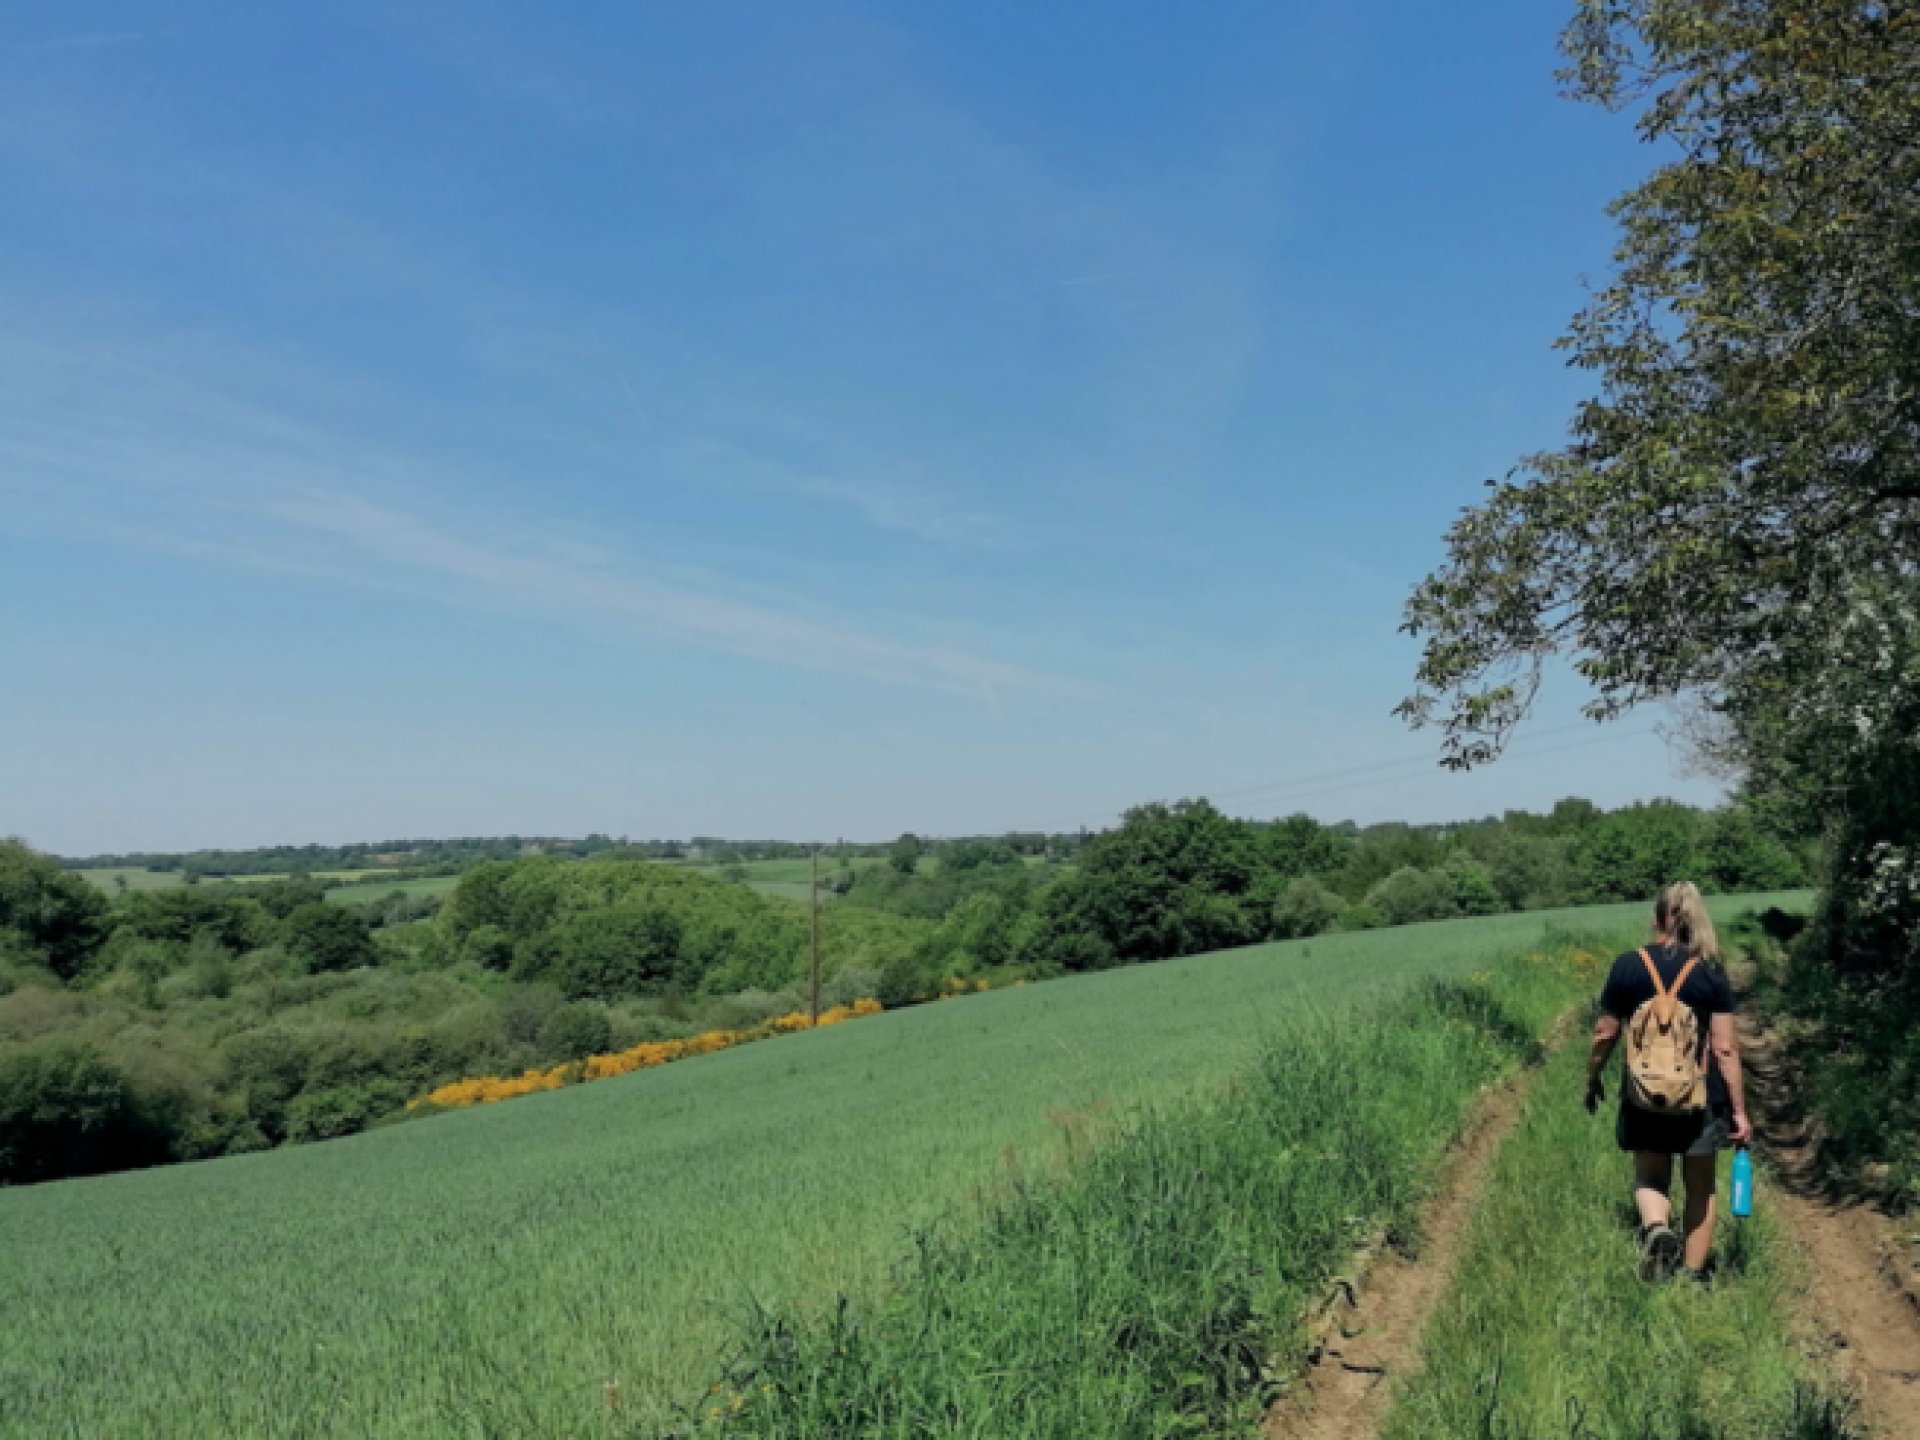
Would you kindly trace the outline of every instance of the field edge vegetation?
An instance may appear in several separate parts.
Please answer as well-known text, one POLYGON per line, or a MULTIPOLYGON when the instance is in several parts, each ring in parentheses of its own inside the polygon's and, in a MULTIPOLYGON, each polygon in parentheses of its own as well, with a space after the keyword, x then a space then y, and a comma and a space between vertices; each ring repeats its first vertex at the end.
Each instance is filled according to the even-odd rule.
POLYGON ((1180 1104, 1145 1108, 1073 1153, 1062 1174, 1011 1172, 987 1199, 917 1233, 888 1293, 876 1299, 754 1309, 737 1322, 732 1362, 676 1432, 804 1440, 936 1434, 1095 1439, 1247 1431, 1302 1357, 1309 1301, 1371 1232, 1413 1233, 1446 1151, 1482 1088, 1538 1058, 1552 1022, 1596 982, 1599 937, 1561 936, 1548 950, 1494 959, 1465 979, 1433 978, 1341 1017, 1303 1015, 1282 1022, 1247 1069, 1221 1090, 1180 1104))

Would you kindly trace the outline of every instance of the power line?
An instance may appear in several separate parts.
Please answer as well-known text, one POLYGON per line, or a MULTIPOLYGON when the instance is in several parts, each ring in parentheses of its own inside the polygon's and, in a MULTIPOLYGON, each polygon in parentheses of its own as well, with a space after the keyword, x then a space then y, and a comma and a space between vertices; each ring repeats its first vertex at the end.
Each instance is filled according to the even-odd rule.
MULTIPOLYGON (((1272 801, 1294 804, 1338 794, 1398 783, 1436 768, 1435 754, 1428 753, 1214 792, 1198 789, 1187 792, 1220 801, 1262 794, 1272 801), (1336 784, 1360 776, 1375 777, 1336 784)), ((1542 748, 1530 743, 1518 744, 1502 758, 1510 763, 1656 734, 1657 726, 1634 730, 1611 731, 1569 744, 1542 748)), ((1113 812, 1107 811, 1095 816, 1084 813, 1067 822, 1051 822, 1031 828, 1053 833, 1109 819, 1113 812)), ((1527 739, 1535 741, 1559 737, 1589 728, 1589 721, 1536 732, 1527 739)))
MULTIPOLYGON (((1307 776, 1300 776, 1212 793, 1219 799, 1235 798, 1276 789, 1290 789, 1322 782, 1392 769, 1416 769, 1434 765, 1434 756, 1430 751, 1417 756, 1411 756, 1307 776)), ((1547 739, 1587 729, 1591 721, 1536 732, 1529 738, 1533 740, 1547 739)))
MULTIPOLYGON (((1511 764, 1631 738, 1636 738, 1657 733, 1654 726, 1639 730, 1617 732, 1544 749, 1532 748, 1505 758, 1511 764)), ((1302 799, 1318 799, 1327 795, 1376 787, 1380 785, 1401 783, 1407 776, 1394 775, 1382 778, 1294 793, 1290 793, 1290 803, 1302 799)))

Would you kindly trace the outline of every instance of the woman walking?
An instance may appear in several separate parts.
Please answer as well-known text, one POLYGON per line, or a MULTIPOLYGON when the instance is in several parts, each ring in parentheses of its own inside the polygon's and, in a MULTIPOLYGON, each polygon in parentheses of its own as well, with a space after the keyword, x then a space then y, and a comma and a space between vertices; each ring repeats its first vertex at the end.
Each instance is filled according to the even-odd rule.
POLYGON ((1665 1279, 1680 1262, 1694 1279, 1704 1278, 1714 1235, 1717 1151, 1751 1139, 1733 1017, 1735 1004, 1711 920, 1696 886, 1682 881, 1663 890, 1656 903, 1652 945, 1616 958, 1602 993, 1587 1072, 1586 1106, 1593 1113, 1605 1098, 1603 1069, 1624 1030, 1628 1039, 1626 1070, 1616 1125, 1616 1144, 1634 1158, 1634 1201, 1640 1220, 1641 1272, 1646 1279, 1665 1279), (1681 1156, 1686 1196, 1683 1240, 1673 1232, 1670 1193, 1674 1156, 1681 1156))

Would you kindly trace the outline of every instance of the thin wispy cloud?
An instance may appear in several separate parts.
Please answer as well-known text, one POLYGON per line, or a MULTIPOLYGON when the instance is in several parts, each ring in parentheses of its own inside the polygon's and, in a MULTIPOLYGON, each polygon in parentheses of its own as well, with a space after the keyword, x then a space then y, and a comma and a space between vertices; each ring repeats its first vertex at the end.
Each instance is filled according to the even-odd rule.
POLYGON ((52 37, 14 41, 0 41, 0 53, 31 53, 112 49, 140 43, 155 38, 154 32, 119 32, 83 33, 52 37))
POLYGON ((875 527, 946 544, 976 545, 1002 543, 1008 538, 1008 527, 996 518, 956 507, 936 492, 908 486, 827 476, 795 476, 785 483, 792 494, 848 508, 875 527))
POLYGON ((222 565, 409 592, 443 603, 481 607, 727 653, 773 664, 947 691, 994 705, 1003 690, 1063 689, 1063 682, 951 646, 922 642, 814 612, 802 595, 751 602, 659 575, 608 546, 584 544, 558 526, 528 526, 503 516, 454 524, 441 520, 431 498, 471 497, 473 487, 411 460, 316 431, 298 420, 187 384, 138 363, 106 363, 55 347, 0 345, 0 490, 15 516, 98 541, 141 546, 222 565))
POLYGON ((284 495, 272 501, 267 512, 305 536, 331 539, 355 557, 376 562, 376 574, 443 580, 520 613, 543 613, 604 626, 607 622, 768 662, 953 691, 991 701, 1004 688, 1054 687, 1046 678, 960 651, 911 644, 749 603, 652 581, 622 565, 586 562, 575 550, 554 554, 539 544, 511 547, 460 534, 430 520, 346 494, 318 491, 284 495))
POLYGON ((719 416, 711 422, 712 436, 667 450, 662 463, 665 471, 759 495, 817 503, 849 512, 874 528, 954 547, 1012 548, 1022 541, 1021 532, 1010 520, 952 499, 954 487, 913 479, 884 478, 874 473, 888 468, 883 460, 849 451, 812 434, 797 434, 789 418, 773 424, 761 417, 719 416), (779 453, 796 451, 819 457, 802 462, 779 457, 779 453), (738 428, 743 438, 729 438, 726 431, 738 428))

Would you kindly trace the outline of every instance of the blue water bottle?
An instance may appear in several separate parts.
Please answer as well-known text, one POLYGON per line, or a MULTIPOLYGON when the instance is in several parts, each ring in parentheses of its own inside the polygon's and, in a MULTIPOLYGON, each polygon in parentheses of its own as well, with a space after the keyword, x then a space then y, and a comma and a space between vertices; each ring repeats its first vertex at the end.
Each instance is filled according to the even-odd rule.
POLYGON ((1738 1148, 1732 1166, 1731 1212, 1736 1217, 1749 1217, 1752 1212, 1753 1190, 1753 1166, 1748 1149, 1743 1145, 1738 1148))

